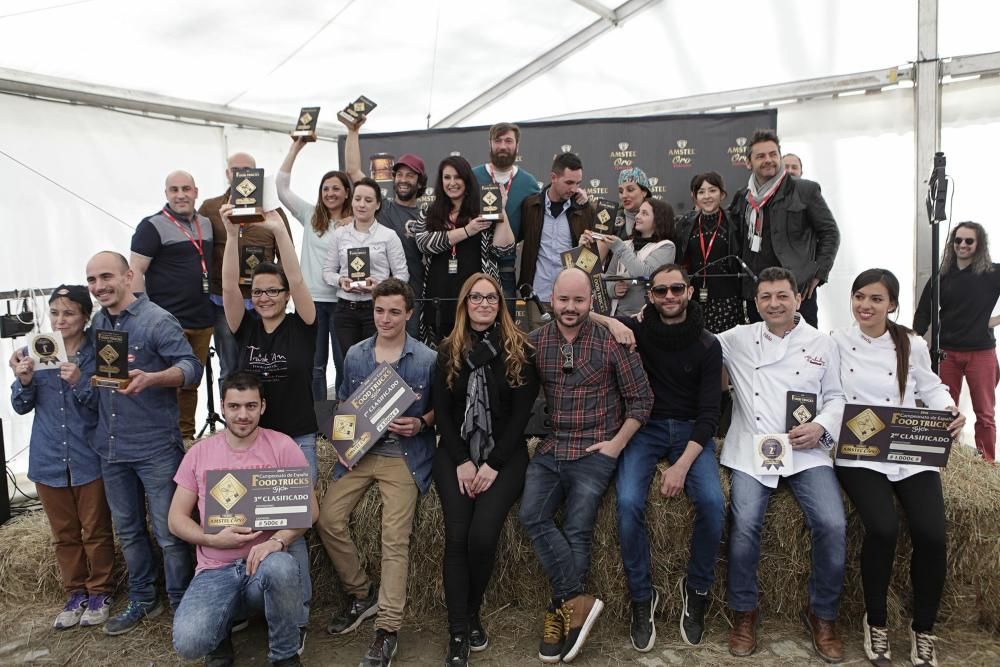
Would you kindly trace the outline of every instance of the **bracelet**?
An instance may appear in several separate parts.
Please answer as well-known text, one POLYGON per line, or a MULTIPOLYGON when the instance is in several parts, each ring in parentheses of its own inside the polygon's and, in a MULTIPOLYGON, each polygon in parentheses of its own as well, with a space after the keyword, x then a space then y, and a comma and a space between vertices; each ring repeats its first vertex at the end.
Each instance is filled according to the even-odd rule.
POLYGON ((282 551, 286 551, 287 549, 287 544, 281 539, 275 536, 268 537, 268 541, 275 541, 281 544, 282 550, 282 551))
POLYGON ((464 232, 465 231, 467 238, 471 238, 471 236, 468 231, 467 225, 463 227, 464 232))

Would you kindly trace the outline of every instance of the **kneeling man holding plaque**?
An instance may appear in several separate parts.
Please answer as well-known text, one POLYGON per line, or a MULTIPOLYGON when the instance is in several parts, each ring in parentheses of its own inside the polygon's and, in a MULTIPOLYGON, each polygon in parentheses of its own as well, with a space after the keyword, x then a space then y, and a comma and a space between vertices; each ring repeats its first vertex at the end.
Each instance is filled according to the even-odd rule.
POLYGON ((268 627, 268 659, 272 664, 297 665, 304 642, 302 567, 309 567, 303 536, 318 515, 309 465, 299 446, 285 434, 259 427, 260 416, 266 408, 258 376, 245 371, 228 375, 221 387, 223 413, 227 430, 195 444, 186 454, 174 478, 177 486, 169 512, 170 532, 197 547, 197 570, 174 616, 173 641, 176 650, 188 661, 208 656, 206 663, 233 664, 234 657, 230 634, 234 619, 249 610, 263 611, 268 627), (191 516, 196 504, 202 520, 200 526, 191 516))
POLYGON ((341 405, 333 421, 331 435, 340 460, 333 471, 333 479, 323 499, 317 529, 348 598, 341 613, 335 615, 327 629, 333 634, 352 633, 364 620, 377 615, 375 637, 360 665, 378 667, 389 664, 396 651, 406 598, 410 535, 418 495, 429 490, 435 446, 431 392, 436 353, 406 333, 406 324, 413 313, 414 297, 408 283, 392 276, 378 283, 373 290, 373 309, 376 335, 350 347, 344 363, 345 380, 337 391, 341 405), (351 513, 373 483, 377 482, 382 500, 381 585, 377 593, 362 565, 349 529, 351 513))
POLYGON ((757 575, 764 518, 771 495, 783 478, 796 499, 810 529, 812 570, 809 583, 810 605, 801 612, 816 651, 828 663, 842 660, 842 644, 835 631, 846 556, 845 513, 830 453, 840 425, 844 402, 837 349, 831 338, 809 325, 797 312, 801 299, 793 273, 781 267, 770 267, 760 273, 755 300, 763 322, 736 327, 717 335, 722 347, 724 363, 735 389, 733 422, 725 440, 720 462, 731 470, 728 591, 727 600, 734 617, 728 648, 736 656, 750 656, 757 647, 756 631, 759 623, 757 575))

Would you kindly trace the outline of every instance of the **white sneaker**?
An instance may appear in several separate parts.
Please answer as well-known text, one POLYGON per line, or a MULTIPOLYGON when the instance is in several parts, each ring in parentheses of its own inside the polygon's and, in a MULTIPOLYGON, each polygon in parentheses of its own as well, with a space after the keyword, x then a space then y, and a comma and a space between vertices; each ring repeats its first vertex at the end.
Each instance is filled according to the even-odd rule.
POLYGON ((68 629, 77 625, 85 611, 87 606, 88 597, 86 593, 82 592, 74 592, 70 596, 66 604, 55 620, 53 627, 58 630, 68 629))
POLYGON ((864 642, 864 650, 869 661, 876 665, 891 665, 891 653, 889 643, 889 637, 887 628, 869 625, 866 613, 863 620, 864 642))
POLYGON ((79 624, 82 627, 88 627, 100 625, 104 623, 108 620, 111 606, 111 595, 97 594, 89 596, 86 609, 80 619, 79 624))
POLYGON ((937 638, 929 633, 916 632, 910 627, 911 649, 910 660, 915 667, 920 666, 938 667, 938 663, 936 657, 936 652, 934 642, 937 638))

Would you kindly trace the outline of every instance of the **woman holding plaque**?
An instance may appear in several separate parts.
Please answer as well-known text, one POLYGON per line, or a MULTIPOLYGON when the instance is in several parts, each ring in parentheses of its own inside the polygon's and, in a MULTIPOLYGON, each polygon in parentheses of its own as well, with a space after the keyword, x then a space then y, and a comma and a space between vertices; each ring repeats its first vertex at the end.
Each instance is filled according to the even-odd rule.
MULTIPOLYGON (((836 458, 836 470, 840 482, 860 515, 864 528, 861 567, 866 612, 863 625, 865 655, 875 664, 890 664, 886 597, 895 557, 899 520, 895 505, 896 499, 905 515, 912 541, 911 568, 913 587, 913 619, 910 627, 911 659, 914 665, 937 665, 932 631, 946 576, 945 512, 939 469, 926 466, 836 458)), ((957 438, 966 420, 958 413, 947 388, 932 371, 926 342, 907 328, 892 321, 889 316, 898 310, 899 282, 891 272, 883 269, 870 269, 861 273, 852 284, 852 310, 856 323, 833 334, 839 350, 841 377, 847 403, 914 408, 918 397, 929 409, 950 411, 956 417, 947 428, 957 438)))
POLYGON ((25 352, 15 357, 11 364, 16 377, 12 387, 12 406, 17 414, 35 413, 30 437, 28 478, 33 482, 50 524, 57 562, 68 602, 55 619, 54 629, 61 630, 76 626, 98 626, 108 619, 114 583, 112 576, 114 549, 111 516, 106 500, 100 458, 89 444, 98 419, 96 400, 89 381, 96 368, 95 347, 85 330, 93 308, 88 288, 76 285, 63 285, 53 291, 49 304, 49 316, 53 331, 60 332, 68 361, 49 368, 36 368, 33 358, 25 352))
POLYGON ((335 230, 323 268, 323 278, 326 283, 337 288, 338 303, 336 307, 335 332, 340 348, 345 355, 352 346, 376 334, 373 311, 372 290, 380 281, 392 276, 408 282, 409 275, 402 243, 394 230, 379 223, 375 217, 382 204, 381 188, 373 179, 365 177, 355 183, 352 202, 353 218, 349 223, 335 230))
POLYGON ((348 223, 351 216, 352 184, 349 175, 342 171, 329 171, 322 176, 316 201, 311 204, 290 190, 291 171, 298 154, 308 143, 301 138, 294 139, 276 178, 276 187, 280 201, 304 227, 301 256, 301 270, 316 308, 317 318, 317 336, 311 383, 314 400, 325 400, 327 396, 326 369, 331 348, 338 387, 341 381, 344 350, 340 348, 334 331, 335 311, 337 300, 337 289, 323 281, 322 272, 332 239, 333 230, 348 223))
POLYGON ((540 387, 526 334, 517 328, 507 308, 498 279, 481 271, 467 278, 458 293, 459 303, 452 332, 439 346, 433 390, 435 417, 441 440, 433 464, 433 476, 443 510, 445 526, 444 581, 450 637, 446 665, 466 665, 469 652, 487 649, 488 640, 478 612, 492 575, 499 536, 510 508, 521 494, 529 458, 524 432, 540 387))
POLYGON ((674 262, 675 246, 672 240, 674 224, 673 208, 663 201, 650 198, 641 203, 636 214, 631 237, 627 242, 613 235, 593 236, 592 231, 585 231, 581 237, 581 242, 590 245, 596 243, 603 263, 610 251, 611 259, 607 273, 621 279, 611 280, 606 283, 609 292, 612 296, 612 315, 635 315, 646 305, 646 280, 658 267, 674 262))
POLYGON ((482 272, 499 279, 498 258, 514 254, 515 240, 502 205, 498 221, 489 220, 480 216, 480 193, 478 183, 468 162, 460 156, 449 156, 440 162, 434 192, 434 200, 427 211, 425 219, 414 224, 416 246, 424 253, 425 277, 423 323, 429 341, 436 344, 450 334, 455 322, 456 300, 460 288, 469 276, 482 272))

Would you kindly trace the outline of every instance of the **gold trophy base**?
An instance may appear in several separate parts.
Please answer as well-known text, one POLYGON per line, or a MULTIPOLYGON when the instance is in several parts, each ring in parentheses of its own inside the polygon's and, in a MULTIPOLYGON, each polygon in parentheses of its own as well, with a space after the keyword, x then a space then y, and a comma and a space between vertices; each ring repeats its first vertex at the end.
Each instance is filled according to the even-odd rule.
POLYGON ((90 382, 92 387, 103 388, 108 388, 116 390, 121 390, 126 388, 130 384, 131 378, 122 379, 94 376, 92 376, 90 382))
POLYGON ((317 140, 317 136, 315 132, 307 130, 296 130, 291 133, 291 137, 307 142, 314 142, 317 140))

